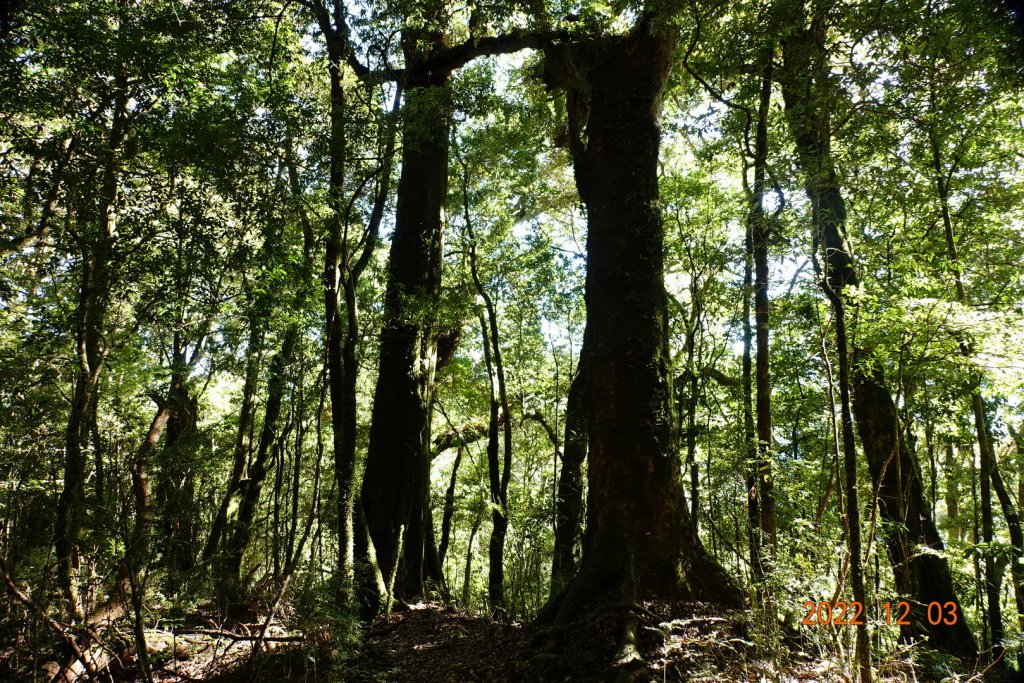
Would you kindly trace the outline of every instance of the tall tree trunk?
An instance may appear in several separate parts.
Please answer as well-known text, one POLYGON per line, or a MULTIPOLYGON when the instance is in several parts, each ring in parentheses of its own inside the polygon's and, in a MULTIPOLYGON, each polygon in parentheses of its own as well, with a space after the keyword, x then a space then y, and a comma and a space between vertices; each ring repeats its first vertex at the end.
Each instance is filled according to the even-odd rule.
MULTIPOLYGON (((913 599, 914 611, 909 629, 916 630, 928 625, 924 609, 933 599, 958 603, 941 542, 929 516, 916 458, 905 446, 893 398, 863 352, 854 354, 852 373, 847 345, 845 286, 858 283, 845 226, 846 210, 831 153, 830 98, 824 15, 813 16, 808 27, 801 2, 789 4, 790 33, 783 43, 784 67, 779 77, 791 134, 796 145, 813 213, 815 266, 834 311, 840 371, 840 386, 852 579, 855 601, 865 601, 859 531, 856 455, 850 405, 851 380, 855 399, 852 406, 879 501, 881 515, 895 529, 886 542, 900 594, 913 599), (915 553, 917 545, 931 547, 936 553, 915 553)), ((976 643, 962 618, 953 627, 941 624, 927 629, 936 648, 967 659, 977 655, 976 643)), ((871 680, 870 656, 866 625, 857 629, 857 651, 862 680, 871 680)))
POLYGON ((772 441, 769 368, 768 241, 771 227, 764 211, 764 202, 768 147, 768 119, 771 98, 773 43, 764 48, 761 83, 755 128, 753 161, 754 181, 749 194, 750 207, 747 220, 746 251, 744 274, 744 348, 743 369, 744 399, 744 430, 749 472, 747 481, 751 563, 755 578, 759 581, 763 578, 762 549, 764 534, 774 548, 775 542, 775 513, 770 461, 770 450, 772 441), (752 395, 750 305, 751 294, 754 300, 756 336, 756 401, 752 395), (756 440, 751 405, 756 402, 756 440))
MULTIPOLYGON (((589 387, 585 395, 589 447, 587 525, 580 570, 563 592, 548 602, 539 618, 565 624, 587 606, 603 600, 634 602, 644 597, 691 595, 738 605, 742 601, 737 589, 703 547, 693 529, 682 486, 680 467, 675 451, 663 267, 663 227, 659 208, 657 172, 660 138, 660 109, 666 83, 675 59, 678 31, 645 13, 628 35, 599 37, 547 49, 545 73, 551 86, 566 88, 571 131, 570 142, 577 187, 588 214, 586 299, 587 315, 582 362, 589 387)), ((636 658, 636 621, 627 618, 622 624, 618 661, 636 658)))
POLYGON ((586 379, 582 365, 580 365, 570 385, 566 405, 564 446, 559 476, 555 515, 556 515, 550 596, 554 597, 558 595, 576 572, 577 566, 575 551, 581 535, 583 503, 582 465, 587 455, 587 433, 585 405, 586 379))
MULTIPOLYGON (((387 126, 383 137, 380 179, 367 227, 360 241, 362 249, 352 249, 349 231, 351 217, 347 214, 351 203, 345 200, 346 167, 348 163, 347 120, 344 67, 353 63, 344 3, 336 0, 330 14, 322 5, 317 19, 326 38, 329 60, 331 134, 329 143, 330 173, 329 203, 331 211, 324 266, 324 301, 327 378, 331 402, 335 478, 338 488, 337 510, 339 602, 346 607, 354 595, 354 559, 355 549, 354 518, 356 510, 355 479, 358 400, 357 390, 360 331, 357 295, 359 280, 377 245, 379 230, 390 187, 395 137, 394 123, 387 126)), ((303 224, 306 261, 312 267, 312 226, 300 202, 300 217, 303 224)), ((300 184, 289 144, 286 160, 292 192, 297 199, 301 197, 300 184)), ((395 115, 403 98, 400 87, 394 94, 395 115)))
POLYGON ((475 289, 485 304, 480 319, 485 365, 488 373, 490 393, 490 404, 487 447, 492 517, 492 532, 489 544, 489 569, 488 596, 493 616, 503 618, 505 609, 504 572, 504 548, 508 525, 507 492, 511 474, 512 444, 512 426, 500 342, 500 338, 495 303, 480 277, 477 254, 477 241, 470 212, 467 165, 463 163, 462 185, 465 226, 469 240, 470 267, 475 289), (503 427, 503 458, 499 463, 499 426, 503 427), (499 414, 505 417, 499 425, 499 414))
MULTIPOLYGON (((806 27, 803 2, 792 2, 790 9, 790 33, 782 42, 784 64, 780 81, 791 133, 794 139, 805 176, 805 186, 812 205, 814 264, 823 290, 833 307, 839 372, 840 404, 840 430, 843 446, 850 572, 854 600, 866 605, 861 546, 855 438, 851 410, 851 381, 845 305, 843 291, 846 285, 857 281, 853 268, 852 255, 845 233, 845 207, 840 193, 830 152, 830 123, 828 115, 825 73, 827 61, 824 45, 825 24, 821 16, 812 17, 810 28, 806 27), (824 265, 819 259, 819 253, 825 254, 824 265)), ((864 622, 856 629, 856 661, 862 683, 873 681, 868 634, 864 622)))
POLYGON ((763 581, 764 575, 761 553, 761 530, 757 464, 758 449, 752 407, 753 402, 752 351, 752 329, 750 321, 753 275, 752 261, 753 255, 753 213, 747 223, 745 242, 742 316, 743 340, 742 373, 743 397, 742 419, 743 425, 743 449, 746 471, 746 505, 748 521, 748 540, 749 558, 754 580, 759 584, 763 581))
POLYGON ((768 45, 765 52, 755 137, 754 178, 750 221, 754 270, 754 296, 756 343, 756 385, 755 404, 757 439, 757 479, 760 508, 760 527, 774 551, 776 540, 774 481, 772 477, 772 438, 769 336, 769 292, 768 244, 771 236, 771 223, 765 213, 764 203, 768 148, 768 119, 770 110, 774 45, 768 45))
MULTIPOLYGON (((443 576, 437 556, 429 500, 431 410, 436 358, 436 336, 433 305, 440 293, 442 266, 442 216, 447 191, 450 122, 447 85, 448 73, 425 72, 423 65, 433 50, 446 45, 442 32, 406 30, 404 37, 408 89, 404 105, 402 163, 385 296, 378 379, 375 390, 368 452, 360 497, 365 519, 382 574, 389 577, 401 557, 395 588, 397 598, 423 595, 430 584, 443 585, 443 576), (402 550, 397 547, 400 529, 404 527, 402 550)), ((372 614, 378 610, 382 598, 371 582, 363 593, 363 614, 372 614)), ((360 555, 367 558, 367 549, 360 544, 360 555)), ((442 22, 443 7, 434 9, 442 22)))
POLYGON ((332 214, 328 222, 324 269, 324 302, 327 379, 330 398, 335 479, 338 490, 337 511, 339 601, 344 607, 351 601, 355 569, 352 565, 354 485, 355 467, 354 452, 350 458, 346 445, 351 435, 346 433, 349 426, 346 413, 347 374, 357 370, 345 364, 345 330, 343 270, 349 217, 346 213, 345 188, 345 175, 347 163, 346 113, 346 96, 344 82, 345 52, 347 36, 342 33, 342 27, 328 25, 326 34, 329 62, 328 67, 330 84, 329 203, 332 214))
POLYGON ((62 591, 68 613, 78 619, 84 619, 84 612, 77 586, 78 538, 85 513, 84 498, 87 458, 84 446, 91 432, 90 415, 95 416, 92 410, 102 367, 109 350, 105 335, 107 312, 111 296, 113 251, 116 231, 122 148, 125 136, 128 93, 125 79, 119 77, 114 81, 118 91, 113 104, 111 128, 108 135, 101 173, 100 202, 96 217, 84 210, 80 215, 85 218, 85 225, 80 225, 81 236, 82 270, 76 318, 76 346, 78 369, 65 433, 63 486, 57 502, 54 533, 57 565, 57 582, 62 591))

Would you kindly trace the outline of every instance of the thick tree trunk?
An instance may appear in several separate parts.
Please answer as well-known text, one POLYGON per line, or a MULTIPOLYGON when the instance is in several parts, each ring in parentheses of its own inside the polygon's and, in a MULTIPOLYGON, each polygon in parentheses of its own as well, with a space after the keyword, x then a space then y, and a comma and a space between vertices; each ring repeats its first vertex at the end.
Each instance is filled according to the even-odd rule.
MULTIPOLYGON (((441 47, 445 40, 440 34, 419 35, 412 31, 405 37, 408 81, 413 86, 407 91, 403 122, 402 165, 388 273, 378 376, 374 399, 369 445, 361 493, 362 506, 381 572, 388 577, 401 556, 395 591, 398 598, 425 594, 429 585, 444 583, 435 545, 429 495, 431 408, 436 359, 436 336, 433 306, 440 292, 442 265, 442 216, 447 191, 450 118, 447 101, 447 74, 420 73, 419 67, 429 54, 418 42, 441 47), (402 551, 397 547, 399 529, 405 527, 402 551)), ((376 613, 382 598, 371 583, 363 593, 363 614, 376 613)), ((359 553, 365 559, 368 551, 360 544, 359 553)))
MULTIPOLYGON (((704 549, 693 530, 681 483, 680 463, 676 456, 663 275, 663 229, 658 203, 659 120, 664 89, 675 58, 677 31, 669 26, 654 26, 654 18, 646 14, 627 36, 602 37, 548 51, 546 71, 550 84, 567 88, 576 184, 588 215, 586 300, 587 310, 583 364, 588 386, 585 396, 589 449, 587 523, 580 571, 561 594, 549 601, 539 618, 562 624, 600 600, 633 601, 652 596, 693 596, 739 605, 740 593, 704 549)), ((619 659, 630 659, 635 651, 635 622, 623 623, 619 659)))
POLYGON ((587 455, 587 434, 585 405, 586 377, 581 365, 570 385, 566 406, 564 445, 558 482, 554 543, 550 597, 556 597, 577 571, 576 550, 582 531, 583 494, 582 465, 587 455))

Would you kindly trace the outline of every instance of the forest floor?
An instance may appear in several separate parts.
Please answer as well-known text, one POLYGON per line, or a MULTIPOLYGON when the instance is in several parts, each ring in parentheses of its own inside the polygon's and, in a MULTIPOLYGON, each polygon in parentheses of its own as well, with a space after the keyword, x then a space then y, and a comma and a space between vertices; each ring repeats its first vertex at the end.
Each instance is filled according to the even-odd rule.
MULTIPOLYGON (((156 678, 161 683, 202 680, 217 683, 256 683, 260 681, 343 681, 355 683, 459 683, 468 682, 507 683, 545 682, 574 683, 610 681, 608 653, 614 650, 616 625, 622 611, 579 623, 561 632, 560 655, 544 653, 552 633, 529 624, 502 623, 439 604, 423 603, 396 608, 389 621, 379 619, 365 629, 357 657, 323 657, 323 649, 283 645, 257 655, 249 665, 249 646, 221 653, 216 662, 207 657, 167 661, 161 667, 156 678)), ((824 655, 812 658, 779 643, 770 648, 755 644, 749 621, 739 614, 723 612, 702 603, 650 603, 636 613, 641 625, 639 651, 648 668, 633 681, 681 682, 848 681, 844 665, 824 655)), ((881 680, 929 680, 908 670, 895 670, 881 680)))
MULTIPOLYGON (((529 623, 504 623, 433 602, 398 606, 389 619, 379 618, 361 632, 359 647, 339 645, 341 638, 327 630, 295 635, 276 625, 267 631, 268 639, 254 654, 254 630, 241 627, 232 631, 196 625, 176 631, 146 631, 156 683, 350 682, 355 683, 521 683, 538 682, 579 683, 623 680, 608 668, 619 621, 630 614, 639 625, 638 651, 647 668, 633 666, 631 681, 712 683, 716 682, 787 683, 803 681, 849 681, 849 663, 843 655, 842 631, 831 643, 821 634, 802 633, 771 637, 744 612, 726 612, 700 602, 660 602, 629 609, 607 609, 590 618, 554 632, 529 623), (544 651, 556 632, 560 640, 557 655, 544 651)), ((949 672, 910 663, 906 651, 875 663, 879 681, 981 681, 982 676, 949 676, 949 672)), ((56 674, 51 663, 27 678, 14 673, 25 666, 4 667, 5 648, 0 647, 0 682, 36 680, 39 673, 56 674)), ((110 670, 114 681, 139 680, 130 656, 114 657, 110 670)))

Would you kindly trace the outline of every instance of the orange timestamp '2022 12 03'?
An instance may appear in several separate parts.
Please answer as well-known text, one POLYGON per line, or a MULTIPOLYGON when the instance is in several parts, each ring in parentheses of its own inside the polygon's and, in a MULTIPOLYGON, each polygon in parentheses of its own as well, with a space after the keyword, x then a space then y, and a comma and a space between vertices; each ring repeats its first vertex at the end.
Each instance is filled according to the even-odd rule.
MULTIPOLYGON (((804 616, 800 625, 819 626, 858 626, 864 624, 864 608, 861 602, 854 601, 849 603, 842 601, 833 602, 825 601, 820 602, 807 601, 803 603, 804 616)), ((960 617, 959 609, 957 603, 952 601, 941 602, 933 601, 927 604, 926 616, 928 623, 932 626, 944 625, 949 626, 956 624, 960 617)), ((910 626, 911 622, 909 618, 911 609, 910 602, 900 601, 894 604, 888 601, 880 605, 880 615, 886 625, 910 626)))

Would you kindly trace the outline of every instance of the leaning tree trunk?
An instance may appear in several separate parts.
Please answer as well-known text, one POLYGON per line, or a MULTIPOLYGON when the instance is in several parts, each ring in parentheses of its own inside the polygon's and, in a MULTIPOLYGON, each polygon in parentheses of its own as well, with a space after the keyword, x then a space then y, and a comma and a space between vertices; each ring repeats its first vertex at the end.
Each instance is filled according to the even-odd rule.
POLYGON ((857 424, 873 480, 877 488, 880 516, 894 526, 885 540, 887 553, 893 566, 897 593, 911 601, 910 626, 900 627, 903 639, 928 637, 934 647, 968 659, 976 656, 973 636, 960 608, 940 535, 931 516, 918 462, 901 437, 896 407, 886 386, 880 369, 873 368, 863 352, 855 352, 853 379, 857 424), (942 604, 951 601, 957 603, 959 616, 955 624, 930 626, 926 612, 927 605, 934 600, 942 604))
MULTIPOLYGON (((217 571, 218 597, 222 602, 221 608, 227 613, 237 607, 244 596, 241 573, 242 558, 251 539, 263 482, 267 474, 270 455, 277 433, 277 424, 281 414, 287 383, 286 373, 290 365, 299 337, 299 326, 293 323, 285 333, 280 352, 271 360, 264 417, 255 456, 247 468, 247 476, 240 480, 235 501, 237 512, 229 516, 225 531, 226 540, 217 571)), ((296 310, 301 310, 305 297, 301 293, 296 298, 296 310)))
MULTIPOLYGON (((402 163, 385 298, 378 378, 375 391, 369 445, 360 497, 366 525, 381 573, 389 577, 401 559, 394 590, 397 597, 423 595, 430 584, 442 584, 443 577, 435 546, 429 496, 431 406, 436 362, 436 335, 432 307, 440 293, 442 264, 442 217, 447 190, 450 119, 446 105, 448 73, 433 74, 418 68, 430 54, 419 46, 422 41, 439 48, 445 43, 443 35, 411 33, 406 39, 408 84, 403 119, 402 163), (399 532, 404 526, 402 549, 398 548, 399 532)), ((363 614, 372 614, 378 609, 382 598, 371 581, 363 590, 363 614)), ((366 543, 360 538, 359 555, 368 559, 366 543)))
MULTIPOLYGON (((581 363, 587 374, 586 408, 589 449, 587 524, 580 570, 563 592, 548 602, 539 618, 564 624, 601 601, 636 601, 646 597, 687 595, 738 604, 742 601, 736 587, 704 549, 691 526, 674 442, 665 291, 663 276, 663 228, 658 202, 658 169, 661 101, 676 54, 677 31, 669 26, 657 26, 649 13, 626 36, 609 36, 548 49, 546 75, 551 85, 567 88, 572 151, 577 187, 588 214, 586 301, 587 319, 581 363)), ((619 660, 635 658, 636 622, 627 618, 622 625, 619 660)))
MULTIPOLYGON (((851 369, 846 328, 847 286, 858 281, 846 230, 846 209, 831 153, 830 98, 824 17, 816 15, 808 28, 801 4, 791 18, 793 29, 783 43, 784 66, 779 78, 789 126, 805 176, 805 187, 813 208, 815 266, 835 314, 842 403, 848 522, 850 530, 851 572, 855 600, 864 602, 863 572, 861 566, 854 435, 849 415, 851 386, 853 395, 852 408, 879 500, 880 513, 892 530, 886 543, 899 591, 912 605, 911 627, 904 627, 903 637, 911 636, 928 623, 924 608, 933 600, 958 602, 946 559, 941 554, 943 547, 930 516, 915 455, 905 446, 891 393, 870 363, 869 353, 854 352, 851 369)), ((974 639, 963 618, 954 625, 929 626, 927 631, 935 647, 959 657, 972 658, 978 653, 974 639)), ((862 679, 871 680, 869 645, 865 626, 858 627, 857 647, 862 679)))

